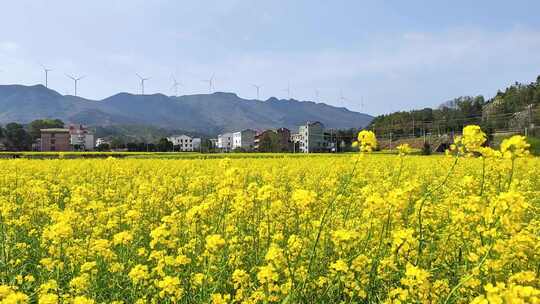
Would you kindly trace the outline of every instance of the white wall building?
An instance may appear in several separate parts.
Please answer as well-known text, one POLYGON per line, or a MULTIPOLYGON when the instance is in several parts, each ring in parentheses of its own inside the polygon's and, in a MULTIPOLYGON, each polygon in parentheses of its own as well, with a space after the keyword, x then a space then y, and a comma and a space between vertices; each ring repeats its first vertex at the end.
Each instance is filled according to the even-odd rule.
POLYGON ((199 151, 201 146, 201 139, 199 138, 190 137, 190 136, 182 134, 183 135, 176 135, 168 137, 166 139, 173 143, 174 149, 182 152, 186 152, 199 151))
POLYGON ((90 130, 81 125, 77 126, 69 126, 70 139, 70 143, 75 150, 90 151, 94 150, 95 146, 95 142, 94 135, 90 130))
POLYGON ((322 152, 328 150, 328 144, 325 138, 324 129, 324 125, 319 122, 308 122, 304 125, 299 127, 299 132, 297 136, 299 144, 299 151, 305 153, 318 152, 322 152))
POLYGON ((233 133, 226 133, 218 135, 217 144, 217 148, 222 150, 223 151, 227 152, 231 150, 232 150, 233 137, 233 133))
POLYGON ((105 138, 97 138, 96 141, 96 147, 100 147, 98 146, 106 144, 110 145, 111 143, 111 141, 109 139, 105 138))
POLYGON ((247 129, 242 131, 233 133, 233 141, 232 148, 235 149, 243 149, 249 151, 253 150, 255 143, 256 130, 247 129))

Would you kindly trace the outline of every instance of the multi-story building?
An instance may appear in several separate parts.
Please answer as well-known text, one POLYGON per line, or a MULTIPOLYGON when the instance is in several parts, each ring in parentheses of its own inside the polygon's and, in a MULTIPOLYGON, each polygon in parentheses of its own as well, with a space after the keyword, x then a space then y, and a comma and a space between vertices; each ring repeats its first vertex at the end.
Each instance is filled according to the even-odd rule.
POLYGON ((304 125, 299 127, 299 141, 298 143, 299 151, 305 153, 320 152, 324 152, 328 150, 328 142, 324 130, 324 125, 319 122, 308 122, 304 125))
POLYGON ((70 143, 74 150, 79 151, 90 151, 94 150, 95 146, 94 134, 92 132, 82 125, 76 126, 72 125, 69 127, 70 139, 70 143))
POLYGON ((292 133, 290 139, 292 143, 292 149, 294 153, 300 152, 299 146, 300 144, 301 139, 302 141, 302 135, 301 137, 300 133, 292 133))
POLYGON ((233 138, 233 133, 226 133, 218 135, 217 144, 217 148, 221 150, 221 151, 228 152, 231 150, 232 150, 233 138))
POLYGON ((253 150, 255 144, 254 140, 255 142, 256 131, 251 129, 246 129, 241 131, 233 133, 233 138, 232 149, 240 149, 244 150, 249 151, 253 150))
POLYGON ((69 129, 59 128, 51 128, 47 129, 41 129, 41 140, 40 138, 41 146, 41 151, 71 151, 72 147, 70 141, 71 138, 69 129))
POLYGON ((173 143, 173 145, 174 149, 179 151, 186 152, 199 151, 201 147, 201 139, 199 138, 190 137, 190 136, 182 134, 183 135, 176 135, 168 137, 167 138, 169 141, 173 143))
POLYGON ((291 133, 291 137, 290 138, 292 142, 297 142, 301 141, 302 135, 301 137, 300 133, 291 133))

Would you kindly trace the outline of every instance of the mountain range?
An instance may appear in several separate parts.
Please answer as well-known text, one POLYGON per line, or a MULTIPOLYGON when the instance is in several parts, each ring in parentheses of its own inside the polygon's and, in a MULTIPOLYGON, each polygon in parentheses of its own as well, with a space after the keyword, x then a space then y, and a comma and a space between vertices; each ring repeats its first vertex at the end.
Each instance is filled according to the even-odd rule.
POLYGON ((369 115, 352 111, 342 107, 336 107, 325 104, 291 99, 284 100, 273 97, 265 101, 244 99, 233 93, 219 92, 208 94, 185 95, 177 97, 160 94, 146 95, 137 95, 126 93, 120 93, 99 101, 68 95, 62 95, 41 85, 30 86, 16 85, 0 85, 0 124, 11 122, 27 123, 35 119, 50 118, 58 118, 67 123, 84 124, 90 126, 145 125, 174 130, 182 130, 214 135, 220 132, 239 130, 247 128, 261 129, 285 127, 294 130, 307 121, 320 121, 329 128, 360 128, 369 124, 373 117, 369 115))

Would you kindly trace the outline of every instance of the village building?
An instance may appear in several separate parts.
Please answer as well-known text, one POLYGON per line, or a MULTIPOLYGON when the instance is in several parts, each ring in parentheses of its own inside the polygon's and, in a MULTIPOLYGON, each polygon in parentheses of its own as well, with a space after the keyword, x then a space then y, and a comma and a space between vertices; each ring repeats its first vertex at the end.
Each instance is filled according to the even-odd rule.
POLYGON ((328 151, 328 142, 327 137, 325 134, 325 129, 324 125, 320 122, 307 122, 306 124, 299 127, 298 137, 298 144, 299 152, 306 153, 320 152, 324 152, 328 151))
POLYGON ((201 138, 197 138, 182 134, 183 135, 176 135, 168 137, 166 139, 173 143, 173 147, 175 151, 188 152, 199 151, 201 147, 201 138))
POLYGON ((40 150, 45 152, 52 151, 71 151, 72 147, 70 141, 71 138, 69 129, 61 128, 50 128, 46 129, 41 129, 41 136, 40 141, 41 145, 40 150))
POLYGON ((70 143, 74 151, 94 151, 95 145, 94 134, 87 128, 82 125, 76 126, 72 125, 69 127, 70 139, 70 143))
POLYGON ((246 129, 241 131, 233 133, 233 140, 232 149, 238 149, 247 151, 251 151, 254 149, 255 141, 256 131, 251 129, 246 129))
POLYGON ((224 152, 228 152, 232 150, 233 140, 233 133, 226 133, 218 135, 217 144, 217 148, 224 152))

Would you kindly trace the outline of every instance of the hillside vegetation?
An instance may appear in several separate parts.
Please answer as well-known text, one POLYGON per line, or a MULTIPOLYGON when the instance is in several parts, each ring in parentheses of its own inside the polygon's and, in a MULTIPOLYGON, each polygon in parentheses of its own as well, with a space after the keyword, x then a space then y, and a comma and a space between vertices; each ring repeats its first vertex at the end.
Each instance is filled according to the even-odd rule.
POLYGON ((488 132, 495 130, 523 130, 533 124, 540 125, 540 75, 535 81, 528 84, 515 83, 504 90, 499 92, 492 98, 487 100, 482 96, 469 96, 459 97, 444 103, 437 108, 427 108, 416 110, 396 112, 375 117, 368 128, 374 129, 378 136, 387 137, 391 134, 395 136, 419 136, 425 132, 430 133, 442 134, 461 130, 464 125, 471 124, 481 125, 488 132))
POLYGON ((294 130, 307 121, 320 121, 330 128, 362 128, 370 123, 372 116, 325 104, 291 99, 270 98, 264 101, 241 98, 234 93, 218 92, 207 94, 184 95, 176 97, 161 94, 143 95, 120 93, 99 101, 68 95, 62 95, 41 85, 33 86, 11 85, 0 85, 0 125, 15 122, 25 124, 37 119, 60 119, 68 124, 72 123, 106 127, 115 126, 130 126, 131 131, 135 125, 139 128, 138 137, 148 137, 148 130, 144 130, 144 126, 151 126, 157 129, 176 130, 213 135, 226 131, 235 131, 248 128, 265 130, 263 129, 284 127, 294 130))

